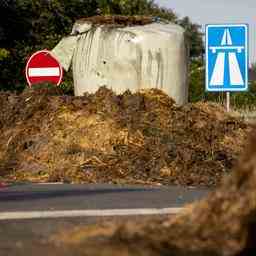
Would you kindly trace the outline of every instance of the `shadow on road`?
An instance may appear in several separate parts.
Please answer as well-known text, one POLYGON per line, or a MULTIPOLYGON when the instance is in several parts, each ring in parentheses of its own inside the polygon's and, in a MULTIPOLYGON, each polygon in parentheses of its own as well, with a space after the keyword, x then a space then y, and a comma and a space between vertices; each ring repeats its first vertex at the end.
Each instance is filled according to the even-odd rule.
POLYGON ((95 188, 95 190, 90 189, 68 190, 62 189, 64 190, 54 190, 52 189, 48 191, 2 191, 0 194, 0 202, 15 201, 23 201, 30 200, 47 199, 52 198, 67 197, 71 197, 75 196, 77 197, 82 196, 80 197, 101 194, 122 193, 144 192, 148 191, 147 192, 153 191, 156 189, 144 188, 115 188, 105 189, 95 188))

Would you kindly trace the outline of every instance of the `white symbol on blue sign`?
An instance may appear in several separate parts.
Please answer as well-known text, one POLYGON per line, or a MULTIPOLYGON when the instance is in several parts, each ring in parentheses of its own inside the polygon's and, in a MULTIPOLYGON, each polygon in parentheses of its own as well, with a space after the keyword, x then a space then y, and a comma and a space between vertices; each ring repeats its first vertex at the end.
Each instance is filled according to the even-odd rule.
POLYGON ((206 86, 208 91, 245 91, 248 87, 248 25, 208 25, 206 28, 206 65, 207 63, 206 72, 206 86))

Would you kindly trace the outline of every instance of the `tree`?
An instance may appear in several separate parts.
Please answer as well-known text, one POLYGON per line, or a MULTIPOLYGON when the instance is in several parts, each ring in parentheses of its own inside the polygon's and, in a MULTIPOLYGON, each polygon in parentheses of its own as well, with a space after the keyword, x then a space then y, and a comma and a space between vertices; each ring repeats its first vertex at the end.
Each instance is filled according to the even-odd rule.
POLYGON ((190 17, 185 17, 183 18, 177 22, 180 25, 184 28, 185 28, 186 32, 187 39, 189 40, 190 48, 190 56, 193 57, 202 57, 204 49, 202 37, 203 37, 203 33, 200 32, 201 26, 197 24, 190 22, 192 21, 188 18, 190 17))
POLYGON ((251 65, 251 69, 255 72, 256 72, 256 62, 251 65))
POLYGON ((202 52, 202 35, 199 30, 199 26, 191 22, 189 18, 179 20, 173 11, 165 8, 161 8, 151 0, 57 0, 2 0, 0 3, 0 89, 11 90, 21 90, 25 87, 24 69, 26 61, 29 55, 35 51, 46 48, 51 49, 57 44, 62 37, 70 33, 74 20, 84 17, 92 16, 97 14, 97 9, 100 8, 103 14, 140 15, 147 15, 159 17, 180 24, 186 29, 186 33, 191 42, 192 47, 191 52, 192 57, 200 56, 202 52))
POLYGON ((78 18, 95 15, 95 11, 98 5, 96 0, 79 1, 77 0, 6 0, 0 3, 0 83, 0 89, 11 90, 21 90, 25 87, 24 69, 27 58, 30 54, 37 50, 48 48, 49 49, 53 48, 64 35, 70 33, 73 22, 78 18), (8 16, 4 15, 8 12, 8 16))

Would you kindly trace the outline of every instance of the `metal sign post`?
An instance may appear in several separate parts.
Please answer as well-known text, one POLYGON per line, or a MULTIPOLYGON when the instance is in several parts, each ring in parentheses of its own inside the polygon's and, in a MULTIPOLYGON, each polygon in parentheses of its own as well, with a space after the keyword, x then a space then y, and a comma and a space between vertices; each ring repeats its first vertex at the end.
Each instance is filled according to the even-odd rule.
POLYGON ((230 92, 227 92, 226 95, 226 108, 227 112, 230 112, 230 92))
POLYGON ((227 111, 230 112, 230 92, 240 92, 248 90, 248 64, 249 60, 248 47, 248 24, 224 24, 222 25, 207 25, 206 29, 206 90, 209 92, 226 92, 226 101, 227 111))

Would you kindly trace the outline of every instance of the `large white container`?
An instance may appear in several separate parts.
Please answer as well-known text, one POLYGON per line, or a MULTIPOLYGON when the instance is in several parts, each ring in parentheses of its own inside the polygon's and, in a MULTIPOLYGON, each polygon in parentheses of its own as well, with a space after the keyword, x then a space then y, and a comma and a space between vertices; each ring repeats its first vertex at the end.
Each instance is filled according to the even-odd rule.
POLYGON ((177 25, 170 23, 153 23, 141 26, 133 26, 120 28, 107 25, 94 25, 89 22, 75 23, 71 36, 64 38, 52 51, 53 55, 58 59, 67 71, 72 63, 75 95, 80 96, 87 92, 94 93, 100 86, 106 86, 117 93, 121 93, 128 89, 134 92, 142 89, 157 88, 162 90, 175 100, 177 104, 181 105, 186 103, 188 99, 188 51, 183 28, 177 25))

